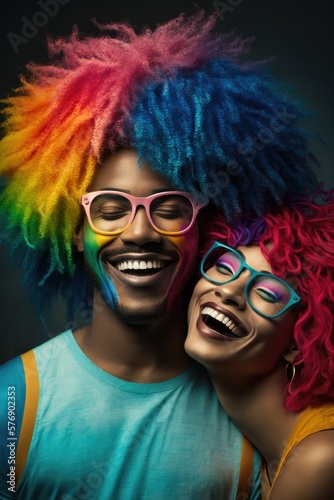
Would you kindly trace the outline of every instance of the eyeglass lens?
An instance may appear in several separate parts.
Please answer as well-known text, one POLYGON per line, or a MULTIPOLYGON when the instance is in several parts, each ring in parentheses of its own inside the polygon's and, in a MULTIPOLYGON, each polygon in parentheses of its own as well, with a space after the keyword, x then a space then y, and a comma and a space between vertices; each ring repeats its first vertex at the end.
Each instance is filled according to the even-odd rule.
MULTIPOLYGON (((174 195, 162 194, 158 197, 151 200, 149 211, 151 222, 158 230, 176 233, 185 229, 190 225, 193 217, 193 209, 191 201, 183 195, 174 195)), ((130 222, 133 210, 131 201, 121 194, 105 193, 95 197, 90 206, 90 213, 92 222, 95 228, 100 231, 113 233, 122 231, 130 222)))
MULTIPOLYGON (((264 275, 251 275, 246 286, 248 300, 253 307, 266 316, 273 316, 280 312, 288 303, 291 297, 291 293, 288 287, 281 281, 273 275, 264 275)), ((223 284, 233 280, 243 265, 243 259, 238 253, 220 247, 213 250, 208 256, 204 264, 204 270, 207 277, 218 283, 223 284)))

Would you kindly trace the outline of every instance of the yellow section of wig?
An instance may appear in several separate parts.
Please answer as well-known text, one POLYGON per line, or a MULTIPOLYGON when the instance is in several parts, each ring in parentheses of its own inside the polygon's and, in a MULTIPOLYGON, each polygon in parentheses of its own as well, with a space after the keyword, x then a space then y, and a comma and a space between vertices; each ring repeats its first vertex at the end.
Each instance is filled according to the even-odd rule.
POLYGON ((93 154, 90 146, 93 124, 91 109, 81 107, 78 102, 69 110, 61 112, 59 106, 53 106, 57 98, 54 86, 33 86, 23 81, 23 86, 20 90, 21 94, 5 100, 7 117, 4 126, 7 130, 7 134, 0 143, 0 153, 1 159, 0 174, 10 180, 2 195, 2 203, 8 207, 9 219, 8 224, 14 227, 20 226, 27 244, 32 247, 40 246, 41 240, 46 238, 56 247, 55 252, 59 257, 65 251, 68 263, 71 264, 70 248, 80 214, 79 197, 86 191, 93 176, 97 160, 93 154))

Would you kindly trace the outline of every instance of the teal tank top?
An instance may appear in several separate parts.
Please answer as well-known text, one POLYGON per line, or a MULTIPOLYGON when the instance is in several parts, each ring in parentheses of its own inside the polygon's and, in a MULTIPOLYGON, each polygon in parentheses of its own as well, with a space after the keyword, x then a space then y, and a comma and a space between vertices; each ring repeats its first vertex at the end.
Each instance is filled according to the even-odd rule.
POLYGON ((237 494, 242 444, 242 436, 221 407, 209 378, 203 367, 196 363, 185 372, 173 379, 158 383, 142 384, 124 381, 105 372, 90 361, 78 346, 70 330, 0 367, 0 498, 26 500, 181 500, 219 500, 260 498, 260 456, 255 452, 248 496, 237 494))

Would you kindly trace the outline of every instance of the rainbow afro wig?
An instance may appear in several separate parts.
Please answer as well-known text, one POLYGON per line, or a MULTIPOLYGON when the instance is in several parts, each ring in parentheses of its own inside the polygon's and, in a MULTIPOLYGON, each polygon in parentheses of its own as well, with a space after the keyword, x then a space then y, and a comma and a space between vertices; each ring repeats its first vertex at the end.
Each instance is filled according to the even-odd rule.
POLYGON ((176 188, 204 196, 231 220, 238 214, 245 211, 259 214, 274 203, 288 202, 291 195, 301 195, 315 185, 311 155, 307 148, 305 135, 296 123, 305 114, 277 82, 263 70, 263 65, 246 62, 251 40, 215 31, 216 15, 206 17, 202 11, 187 19, 183 15, 152 30, 144 29, 139 35, 125 23, 100 26, 100 37, 81 37, 76 28, 69 39, 49 40, 50 63, 45 65, 29 64, 19 87, 13 95, 4 100, 4 136, 0 143, 0 173, 7 181, 0 195, 0 222, 8 237, 12 255, 21 265, 38 310, 46 310, 58 292, 65 296, 70 316, 92 296, 92 287, 85 273, 82 256, 77 251, 74 238, 82 215, 78 200, 87 191, 101 157, 123 147, 135 147, 139 155, 172 181, 176 188))

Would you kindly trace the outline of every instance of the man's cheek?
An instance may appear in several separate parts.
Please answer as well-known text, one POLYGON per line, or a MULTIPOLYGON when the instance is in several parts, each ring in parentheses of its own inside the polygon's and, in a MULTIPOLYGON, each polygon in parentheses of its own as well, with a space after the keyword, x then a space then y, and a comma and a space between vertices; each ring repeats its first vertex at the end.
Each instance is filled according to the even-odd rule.
POLYGON ((87 224, 84 228, 84 250, 85 258, 89 265, 91 269, 97 272, 99 268, 99 254, 102 247, 100 237, 101 235, 96 234, 87 224))
POLYGON ((91 271, 94 275, 99 284, 98 288, 103 298, 110 308, 114 308, 118 298, 114 284, 110 279, 106 272, 100 257, 100 253, 102 248, 114 240, 116 236, 111 236, 113 237, 97 234, 91 229, 89 225, 84 226, 84 245, 85 259, 88 264, 91 271))
POLYGON ((84 245, 84 249, 86 257, 91 264, 95 260, 97 261, 99 258, 99 254, 102 248, 113 241, 117 236, 108 236, 99 234, 94 232, 86 222, 83 229, 84 235, 83 234, 84 245))
POLYGON ((196 260, 198 243, 198 233, 197 228, 192 228, 190 231, 182 235, 176 236, 167 236, 170 242, 175 246, 179 253, 182 261, 182 266, 187 272, 194 269, 195 264, 196 260))

